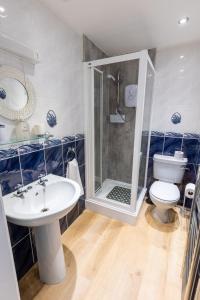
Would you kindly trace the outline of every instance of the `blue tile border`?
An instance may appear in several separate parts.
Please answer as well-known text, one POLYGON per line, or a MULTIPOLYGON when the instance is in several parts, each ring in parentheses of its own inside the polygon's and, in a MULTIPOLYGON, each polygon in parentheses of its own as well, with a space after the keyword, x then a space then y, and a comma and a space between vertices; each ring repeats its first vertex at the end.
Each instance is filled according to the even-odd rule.
POLYGON ((43 143, 34 143, 26 144, 19 146, 13 147, 6 149, 1 149, 0 152, 0 160, 3 160, 12 157, 37 151, 47 148, 65 144, 67 143, 74 142, 80 140, 84 140, 84 134, 75 134, 77 135, 72 135, 63 137, 59 139, 60 138, 53 138, 48 140, 43 143))
POLYGON ((44 148, 52 147, 57 146, 62 144, 62 140, 60 139, 50 139, 44 142, 44 148))
POLYGON ((164 135, 167 137, 178 138, 182 138, 183 136, 183 134, 174 132, 166 132, 164 135))
POLYGON ((27 154, 33 152, 38 151, 43 149, 43 144, 41 143, 36 143, 34 144, 35 143, 31 144, 23 145, 18 148, 19 152, 20 155, 25 154, 27 154))
POLYGON ((75 141, 75 136, 67 136, 62 138, 62 143, 67 143, 75 141))
POLYGON ((189 139, 200 139, 200 134, 188 133, 184 133, 183 137, 186 139, 188 138, 189 139))
POLYGON ((75 136, 76 141, 78 139, 84 139, 84 134, 78 134, 76 135, 75 136))
POLYGON ((163 136, 164 138, 164 133, 162 132, 156 131, 152 131, 151 134, 151 136, 163 136))
POLYGON ((0 160, 2 160, 13 157, 18 156, 18 149, 9 148, 11 149, 4 150, 0 150, 0 160))

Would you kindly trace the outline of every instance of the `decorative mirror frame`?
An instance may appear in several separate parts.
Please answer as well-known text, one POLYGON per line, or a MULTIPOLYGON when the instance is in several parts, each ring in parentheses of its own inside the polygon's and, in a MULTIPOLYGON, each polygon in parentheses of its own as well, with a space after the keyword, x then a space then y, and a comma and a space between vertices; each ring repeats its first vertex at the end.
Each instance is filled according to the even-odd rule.
POLYGON ((10 120, 24 120, 28 118, 32 115, 35 108, 36 102, 35 94, 34 91, 33 87, 31 83, 27 78, 25 80, 25 75, 20 71, 14 68, 6 66, 0 66, 0 80, 6 78, 11 78, 15 79, 21 83, 24 87, 27 93, 27 103, 24 107, 24 108, 18 111, 13 110, 9 108, 8 108, 0 102, 0 115, 10 120))

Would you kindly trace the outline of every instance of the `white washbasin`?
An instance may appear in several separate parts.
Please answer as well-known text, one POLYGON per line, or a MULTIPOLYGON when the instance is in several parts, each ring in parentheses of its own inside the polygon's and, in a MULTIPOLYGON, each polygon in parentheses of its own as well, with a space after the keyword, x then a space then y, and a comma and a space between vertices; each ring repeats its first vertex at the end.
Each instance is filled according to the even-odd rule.
POLYGON ((34 227, 52 223, 57 219, 59 219, 66 215, 75 205, 77 201, 80 196, 80 189, 79 185, 75 182, 71 180, 58 176, 50 174, 45 177, 48 181, 46 183, 46 187, 38 185, 37 181, 25 187, 32 186, 32 189, 28 190, 28 192, 24 194, 24 198, 16 197, 16 192, 6 195, 3 199, 5 211, 7 218, 10 222, 18 225, 34 227))
POLYGON ((7 195, 3 197, 3 200, 5 211, 8 221, 15 224, 25 226, 34 227, 34 232, 40 277, 41 281, 50 284, 55 284, 60 282, 65 278, 66 270, 63 250, 61 241, 61 237, 59 223, 59 219, 66 215, 76 204, 80 196, 80 187, 76 182, 62 177, 50 174, 45 177, 47 181, 44 186, 39 185, 37 181, 25 187, 27 190, 22 197, 16 196, 16 192, 7 195))

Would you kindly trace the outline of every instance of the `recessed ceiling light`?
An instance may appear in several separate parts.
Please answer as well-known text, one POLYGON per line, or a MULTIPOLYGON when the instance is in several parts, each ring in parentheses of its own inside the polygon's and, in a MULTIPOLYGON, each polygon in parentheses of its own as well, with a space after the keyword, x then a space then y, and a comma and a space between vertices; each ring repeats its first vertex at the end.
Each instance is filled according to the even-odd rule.
POLYGON ((179 21, 178 19, 178 24, 180 25, 184 25, 188 23, 189 21, 189 17, 185 17, 181 18, 179 21))
POLYGON ((4 13, 5 12, 5 8, 2 6, 0 6, 0 13, 4 13))
POLYGON ((184 59, 184 55, 180 55, 180 59, 184 59))

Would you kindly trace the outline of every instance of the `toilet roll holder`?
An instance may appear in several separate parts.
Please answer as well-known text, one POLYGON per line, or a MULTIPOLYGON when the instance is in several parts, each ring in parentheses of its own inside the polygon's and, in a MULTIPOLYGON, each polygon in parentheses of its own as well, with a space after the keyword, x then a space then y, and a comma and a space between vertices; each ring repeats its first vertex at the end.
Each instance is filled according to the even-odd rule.
POLYGON ((186 187, 185 189, 183 203, 183 205, 181 209, 184 216, 186 216, 186 213, 187 209, 185 205, 186 205, 186 199, 190 199, 192 201, 194 198, 195 190, 193 191, 188 191, 186 194, 186 187))

